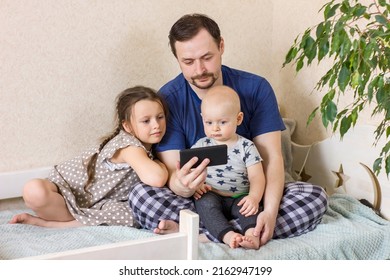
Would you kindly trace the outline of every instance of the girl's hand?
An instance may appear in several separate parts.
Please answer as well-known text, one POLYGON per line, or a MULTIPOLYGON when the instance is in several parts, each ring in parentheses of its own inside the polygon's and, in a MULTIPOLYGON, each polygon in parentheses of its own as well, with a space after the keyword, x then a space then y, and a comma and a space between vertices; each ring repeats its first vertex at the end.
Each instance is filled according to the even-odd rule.
POLYGON ((211 186, 210 186, 205 183, 203 185, 198 188, 195 192, 193 196, 196 200, 200 199, 202 195, 206 193, 212 189, 211 186))
POLYGON ((258 212, 259 205, 259 201, 250 195, 247 195, 241 199, 237 205, 240 206, 241 206, 240 213, 246 217, 257 214, 258 212))

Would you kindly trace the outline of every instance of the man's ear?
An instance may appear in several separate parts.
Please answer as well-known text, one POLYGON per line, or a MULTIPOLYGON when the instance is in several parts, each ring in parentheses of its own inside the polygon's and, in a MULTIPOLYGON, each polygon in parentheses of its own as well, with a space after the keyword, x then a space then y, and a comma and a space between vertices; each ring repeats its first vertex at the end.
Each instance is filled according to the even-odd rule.
POLYGON ((242 123, 244 115, 243 111, 242 113, 241 111, 237 116, 237 126, 238 126, 242 123))
POLYGON ((222 36, 221 39, 219 47, 221 54, 221 56, 224 52, 224 40, 222 36))

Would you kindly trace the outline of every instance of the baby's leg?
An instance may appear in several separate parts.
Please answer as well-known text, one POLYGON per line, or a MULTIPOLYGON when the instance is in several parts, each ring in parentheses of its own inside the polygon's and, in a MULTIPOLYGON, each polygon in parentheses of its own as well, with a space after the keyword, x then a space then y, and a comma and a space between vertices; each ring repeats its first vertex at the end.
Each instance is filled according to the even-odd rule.
POLYGON ((58 191, 57 186, 53 183, 46 179, 34 179, 27 182, 23 190, 23 197, 27 207, 31 209, 36 213, 38 217, 48 221, 58 221, 62 222, 71 221, 75 219, 70 213, 66 205, 63 197, 58 191))
POLYGON ((250 228, 245 232, 245 236, 242 237, 242 241, 238 244, 242 247, 248 249, 254 249, 258 250, 260 247, 260 238, 253 235, 254 229, 255 228, 250 228))
POLYGON ((223 242, 228 245, 232 248, 237 248, 239 247, 241 242, 243 242, 243 236, 239 233, 232 231, 230 231, 226 233, 223 238, 223 242))

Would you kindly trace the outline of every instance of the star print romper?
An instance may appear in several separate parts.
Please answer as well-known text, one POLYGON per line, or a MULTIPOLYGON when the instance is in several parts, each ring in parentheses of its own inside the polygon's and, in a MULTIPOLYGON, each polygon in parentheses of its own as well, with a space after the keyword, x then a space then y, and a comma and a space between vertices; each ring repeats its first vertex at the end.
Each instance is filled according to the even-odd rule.
MULTIPOLYGON (((87 150, 79 156, 54 167, 48 178, 51 181, 56 185, 64 198, 68 209, 75 219, 85 225, 91 226, 102 225, 121 225, 125 226, 136 227, 137 223, 133 218, 132 212, 128 205, 128 198, 131 187, 140 181, 134 170, 127 164, 115 164, 110 161, 115 152, 122 148, 129 146, 138 146, 144 148, 139 140, 125 132, 122 131, 104 146, 97 159, 95 169, 96 167, 95 180, 85 193, 84 187, 88 178, 87 173, 86 166, 89 159, 94 153, 98 151, 98 147, 87 150)), ((147 154, 152 158, 151 152, 147 154)))
MULTIPOLYGON (((221 241, 226 233, 230 231, 238 231, 236 227, 229 221, 236 219, 243 235, 247 229, 254 228, 256 224, 257 214, 246 217, 240 213, 240 206, 236 206, 249 192, 250 188, 247 169, 250 166, 261 162, 261 158, 259 153, 253 142, 238 135, 238 141, 234 146, 228 148, 228 161, 226 165, 208 166, 206 183, 215 189, 234 194, 230 197, 220 195, 214 192, 208 192, 203 194, 201 198, 195 201, 195 206, 200 218, 211 235, 221 241)), ((192 147, 201 147, 212 146, 217 144, 214 139, 205 137, 198 140, 192 147)))

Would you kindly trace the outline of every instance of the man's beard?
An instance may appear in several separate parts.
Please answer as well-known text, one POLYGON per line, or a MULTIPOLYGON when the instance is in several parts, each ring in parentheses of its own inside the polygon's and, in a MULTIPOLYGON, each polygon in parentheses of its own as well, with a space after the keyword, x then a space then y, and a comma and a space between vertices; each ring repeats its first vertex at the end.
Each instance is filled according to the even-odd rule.
POLYGON ((200 89, 208 89, 212 87, 216 81, 217 80, 217 76, 216 78, 213 73, 204 73, 204 74, 197 76, 191 78, 192 82, 193 85, 200 89), (199 85, 196 81, 197 79, 201 79, 205 77, 210 77, 212 78, 209 84, 203 85, 199 85))

